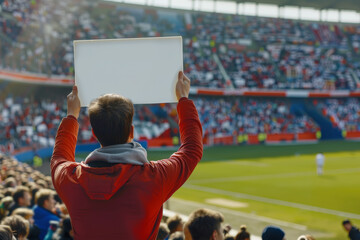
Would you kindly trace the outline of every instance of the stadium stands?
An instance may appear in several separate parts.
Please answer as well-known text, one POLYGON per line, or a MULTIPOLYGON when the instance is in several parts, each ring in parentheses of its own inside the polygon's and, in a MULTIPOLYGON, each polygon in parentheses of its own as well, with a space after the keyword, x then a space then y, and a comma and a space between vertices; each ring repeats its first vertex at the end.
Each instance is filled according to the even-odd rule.
POLYGON ((193 86, 219 88, 307 89, 328 90, 357 89, 360 77, 359 48, 359 26, 296 21, 290 20, 207 13, 183 12, 150 8, 146 9, 101 3, 96 4, 81 0, 76 1, 62 1, 61 5, 53 1, 24 3, 20 1, 4 1, 1 6, 6 14, 0 18, 0 37, 9 41, 1 41, 1 62, 0 67, 17 71, 24 71, 57 75, 74 75, 72 40, 87 39, 180 35, 184 36, 184 70, 193 81, 193 86), (62 18, 66 11, 67 21, 62 18), (43 29, 44 21, 47 27, 43 29))

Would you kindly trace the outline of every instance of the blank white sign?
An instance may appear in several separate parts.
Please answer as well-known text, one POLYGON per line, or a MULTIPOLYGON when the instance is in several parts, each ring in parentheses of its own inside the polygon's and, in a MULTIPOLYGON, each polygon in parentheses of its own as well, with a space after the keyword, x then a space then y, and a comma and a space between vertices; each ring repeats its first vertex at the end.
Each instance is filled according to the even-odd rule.
POLYGON ((75 82, 78 87, 80 101, 82 106, 88 106, 91 101, 102 95, 110 93, 119 94, 128 98, 135 104, 156 103, 176 102, 175 86, 177 79, 178 72, 183 70, 183 60, 182 37, 177 37, 146 38, 126 39, 102 40, 84 40, 74 41, 75 78, 75 82))

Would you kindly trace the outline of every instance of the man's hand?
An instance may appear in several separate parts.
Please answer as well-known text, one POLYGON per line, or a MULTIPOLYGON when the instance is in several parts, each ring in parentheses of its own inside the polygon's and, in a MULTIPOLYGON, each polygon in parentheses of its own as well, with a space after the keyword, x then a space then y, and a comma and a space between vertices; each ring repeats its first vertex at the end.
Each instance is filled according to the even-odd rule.
POLYGON ((184 75, 185 74, 181 71, 179 71, 178 76, 178 80, 176 84, 176 94, 178 102, 182 97, 184 97, 188 98, 190 89, 190 79, 184 75))
POLYGON ((77 119, 79 116, 81 106, 80 101, 78 95, 78 90, 76 85, 74 85, 72 91, 67 97, 67 116, 71 115, 75 117, 77 119))

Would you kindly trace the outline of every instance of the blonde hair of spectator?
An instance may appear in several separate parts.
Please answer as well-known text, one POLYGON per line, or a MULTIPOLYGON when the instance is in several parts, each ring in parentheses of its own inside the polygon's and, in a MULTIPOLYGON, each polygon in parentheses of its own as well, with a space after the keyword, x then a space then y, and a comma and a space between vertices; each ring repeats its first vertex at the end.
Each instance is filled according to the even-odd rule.
POLYGON ((52 196, 54 196, 55 192, 53 190, 47 189, 40 189, 35 195, 35 204, 41 207, 43 207, 46 200, 50 200, 48 199, 52 196))
POLYGON ((26 208, 18 208, 13 211, 12 216, 16 215, 21 216, 27 220, 28 220, 32 217, 33 217, 34 214, 33 210, 26 208))

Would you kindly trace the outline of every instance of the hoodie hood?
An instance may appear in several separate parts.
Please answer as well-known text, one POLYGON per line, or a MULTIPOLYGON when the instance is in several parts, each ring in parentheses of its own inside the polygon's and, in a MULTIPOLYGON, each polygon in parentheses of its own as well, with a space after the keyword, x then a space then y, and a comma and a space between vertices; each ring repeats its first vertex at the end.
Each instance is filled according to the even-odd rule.
POLYGON ((121 144, 109 146, 97 149, 90 153, 86 159, 76 169, 76 175, 81 186, 85 191, 89 198, 95 200, 108 200, 138 171, 139 167, 149 163, 147 159, 147 152, 139 143, 131 142, 132 143, 121 144), (113 166, 107 167, 91 167, 87 165, 93 162, 102 162, 115 164, 113 166))
POLYGON ((130 164, 137 165, 143 165, 150 162, 147 159, 147 152, 139 143, 135 142, 129 142, 131 143, 113 145, 97 149, 92 152, 88 156, 85 160, 85 164, 89 164, 91 162, 98 161, 117 164, 118 163, 130 164))

